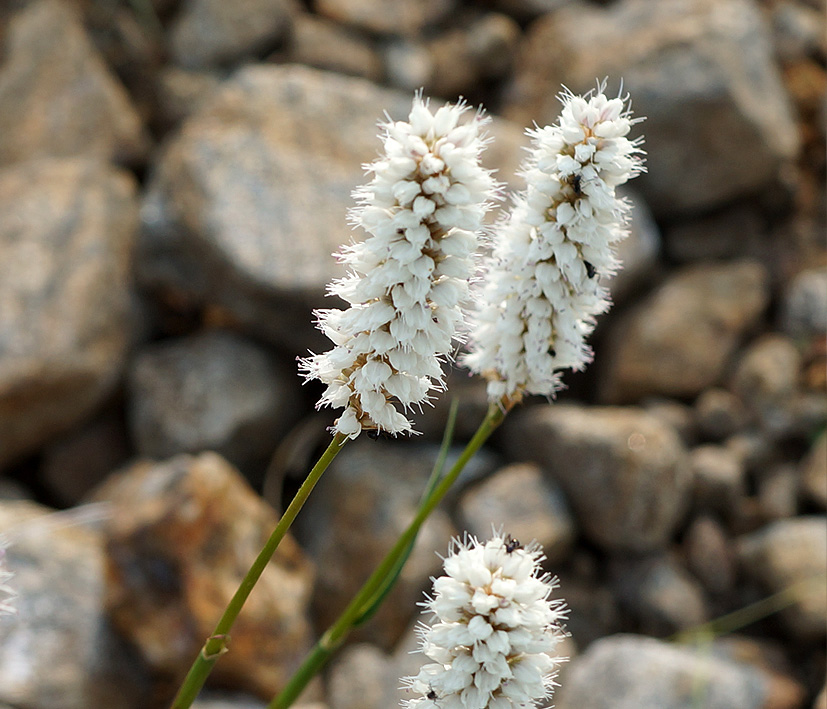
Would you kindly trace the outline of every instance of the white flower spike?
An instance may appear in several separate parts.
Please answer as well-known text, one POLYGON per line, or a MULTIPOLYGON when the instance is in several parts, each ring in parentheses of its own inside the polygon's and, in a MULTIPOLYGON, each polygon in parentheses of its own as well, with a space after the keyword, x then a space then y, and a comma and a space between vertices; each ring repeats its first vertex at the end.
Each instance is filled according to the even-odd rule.
POLYGON ((632 126, 643 119, 632 117, 628 97, 606 98, 604 82, 583 98, 565 90, 560 96, 563 107, 557 124, 527 131, 533 144, 521 171, 528 186, 515 199, 508 219, 498 226, 477 311, 472 318, 469 354, 462 360, 472 370, 488 379, 489 400, 512 405, 525 394, 552 395, 561 388, 559 371, 566 369, 581 370, 591 359, 591 351, 585 341, 595 326, 595 317, 610 307, 608 293, 599 278, 615 273, 619 266, 612 246, 626 236, 629 204, 616 196, 616 188, 643 171, 641 139, 626 138, 632 126))
POLYGON ((428 402, 431 390, 443 387, 442 361, 452 353, 454 336, 468 297, 468 283, 481 224, 496 185, 489 172, 480 166, 480 155, 485 143, 483 128, 488 119, 478 112, 462 123, 467 105, 445 105, 433 113, 418 92, 407 121, 383 123, 384 155, 366 168, 374 178, 353 194, 359 204, 351 211, 351 221, 369 234, 366 240, 344 247, 339 258, 348 268, 348 276, 329 285, 329 292, 348 302, 349 308, 316 311, 320 329, 334 342, 333 350, 300 361, 307 379, 320 379, 327 387, 318 405, 345 409, 334 425, 334 431, 355 439, 362 429, 387 431, 392 434, 411 432, 411 422, 394 404, 406 409, 428 402))
POLYGON ((564 633, 561 623, 566 613, 563 601, 549 599, 555 583, 539 568, 544 556, 536 544, 524 546, 510 537, 498 534, 484 544, 473 538, 455 543, 444 563, 446 575, 434 580, 434 596, 422 605, 436 617, 432 626, 421 626, 421 650, 432 662, 424 665, 417 676, 404 679, 403 684, 418 697, 402 702, 409 709, 528 709, 549 698, 555 685, 556 668, 565 659, 556 656, 556 648, 564 633))

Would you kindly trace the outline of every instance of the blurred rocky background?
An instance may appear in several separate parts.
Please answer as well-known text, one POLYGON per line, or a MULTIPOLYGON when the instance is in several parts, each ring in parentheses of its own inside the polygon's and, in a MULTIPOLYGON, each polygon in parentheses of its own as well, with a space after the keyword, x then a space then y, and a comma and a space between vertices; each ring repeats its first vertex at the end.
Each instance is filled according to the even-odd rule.
MULTIPOLYGON (((560 84, 582 92, 604 77, 631 94, 646 137, 649 171, 627 195, 635 204, 631 238, 622 247, 626 267, 612 285, 616 306, 594 333, 595 361, 555 402, 530 401, 508 420, 424 529, 398 586, 374 622, 359 632, 302 700, 305 709, 384 709, 399 705, 399 676, 414 673, 416 605, 455 533, 489 534, 492 524, 525 541, 537 538, 572 610, 557 709, 823 709, 827 602, 827 255, 825 213, 825 0, 182 0, 6 0, 0 4, 0 532, 6 536, 18 614, 0 619, 0 707, 21 709, 141 709, 163 707, 301 477, 326 443, 333 414, 312 409, 320 390, 300 385, 295 358, 327 346, 313 327, 312 308, 325 305, 324 284, 339 273, 330 252, 352 237, 346 218, 352 188, 364 182, 361 165, 377 155, 376 120, 404 116, 416 87, 440 100, 464 97, 495 114, 488 164, 513 184, 526 126, 554 121, 560 84)), ((421 416, 415 440, 360 440, 345 449, 317 490, 243 613, 200 709, 262 708, 408 521, 435 459, 448 401, 421 416)), ((454 370, 449 391, 461 397, 457 446, 473 431, 485 411, 483 385, 454 370)))

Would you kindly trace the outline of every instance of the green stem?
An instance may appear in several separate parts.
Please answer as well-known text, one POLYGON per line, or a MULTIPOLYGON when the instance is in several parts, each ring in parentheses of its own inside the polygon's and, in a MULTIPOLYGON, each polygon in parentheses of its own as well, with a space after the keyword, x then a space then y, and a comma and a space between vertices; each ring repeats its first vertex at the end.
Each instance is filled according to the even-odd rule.
POLYGON ((219 657, 228 651, 229 633, 244 604, 277 548, 318 481, 348 439, 344 434, 337 433, 328 447, 306 478, 279 521, 276 527, 248 571, 217 624, 212 634, 207 640, 193 663, 172 704, 170 709, 187 709, 194 701, 219 657))
POLYGON ((415 538, 421 526, 451 487, 468 462, 504 419, 506 409, 492 403, 484 420, 453 466, 442 479, 429 497, 420 507, 415 517, 340 616, 322 636, 280 694, 268 705, 267 709, 287 709, 301 693, 312 678, 342 643, 365 608, 370 604, 397 562, 415 538))

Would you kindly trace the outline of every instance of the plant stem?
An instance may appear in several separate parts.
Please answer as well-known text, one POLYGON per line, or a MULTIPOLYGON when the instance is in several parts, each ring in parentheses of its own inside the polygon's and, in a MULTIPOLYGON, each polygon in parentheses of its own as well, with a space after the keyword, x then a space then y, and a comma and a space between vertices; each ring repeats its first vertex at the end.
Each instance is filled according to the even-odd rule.
POLYGON ((330 444, 306 478, 279 521, 274 530, 248 571, 217 624, 212 634, 207 640, 193 663, 172 704, 170 709, 187 709, 195 699, 219 657, 227 651, 230 638, 229 633, 244 604, 292 523, 320 478, 335 457, 348 440, 343 434, 337 433, 330 444))
POLYGON ((382 588, 387 575, 392 573, 398 560, 415 538, 421 526, 448 491, 468 462, 503 420, 507 409, 492 403, 485 418, 455 463, 420 507, 415 517, 340 616, 322 636, 280 694, 273 699, 266 709, 287 709, 301 693, 308 683, 345 639, 356 621, 382 588))

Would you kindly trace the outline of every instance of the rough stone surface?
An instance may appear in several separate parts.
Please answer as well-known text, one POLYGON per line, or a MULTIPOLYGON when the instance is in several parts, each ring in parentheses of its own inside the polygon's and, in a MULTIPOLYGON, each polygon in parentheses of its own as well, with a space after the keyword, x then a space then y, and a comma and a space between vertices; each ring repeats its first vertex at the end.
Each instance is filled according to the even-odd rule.
POLYGON ((703 706, 707 709, 761 709, 776 708, 793 709, 800 705, 782 701, 771 676, 751 666, 710 656, 707 651, 670 644, 649 638, 629 635, 619 635, 597 641, 580 657, 575 659, 567 672, 565 681, 555 695, 555 709, 686 709, 698 701, 699 692, 703 691, 703 706))
POLYGON ((793 413, 789 405, 798 387, 801 367, 801 357, 794 342, 784 335, 770 333, 752 342, 739 358, 732 379, 731 388, 745 403, 753 416, 760 421, 763 428, 770 432, 782 432, 788 430, 793 413))
POLYGON ((685 508, 691 481, 685 449, 674 429, 646 413, 632 408, 605 408, 558 404, 534 407, 509 418, 504 425, 504 441, 512 460, 533 459, 561 484, 572 504, 577 522, 590 539, 605 549, 643 551, 665 546, 685 508))
POLYGON ((109 70, 86 34, 81 19, 72 4, 56 0, 40 0, 29 4, 13 17, 5 31, 4 54, 0 64, 0 164, 36 158, 81 155, 131 162, 142 157, 147 147, 147 139, 138 116, 125 89, 109 70))
POLYGON ((559 563, 565 559, 570 551, 576 535, 576 528, 565 497, 555 481, 544 479, 542 468, 534 464, 524 463, 505 467, 492 476, 466 491, 459 500, 458 511, 465 530, 481 539, 488 539, 491 535, 492 528, 499 529, 524 543, 535 540, 540 544, 550 564, 559 563))
POLYGON ((709 593, 720 596, 731 591, 735 585, 737 568, 733 546, 721 524, 712 516, 699 516, 692 521, 687 532, 684 545, 688 569, 700 580, 709 593))
MULTIPOLYGON (((350 238, 346 212, 354 204, 349 193, 366 180, 360 165, 373 159, 379 148, 376 124, 386 111, 394 118, 406 117, 410 109, 411 95, 385 90, 362 80, 295 66, 253 66, 243 69, 219 89, 205 107, 185 123, 179 136, 170 143, 152 178, 142 212, 144 226, 139 265, 140 280, 170 302, 219 305, 249 329, 303 355, 308 348, 327 347, 327 341, 312 328, 311 307, 333 305, 323 294, 327 281, 343 275, 331 254, 350 238)), ((498 147, 487 152, 489 166, 501 166, 505 174, 513 174, 523 141, 520 129, 501 121, 493 125, 498 147)))
MULTIPOLYGON (((319 575, 314 594, 314 612, 320 629, 327 628, 343 609, 411 521, 435 461, 437 446, 402 445, 366 438, 350 444, 339 454, 322 479, 296 522, 297 538, 323 572, 319 575)), ((392 592, 371 621, 353 635, 354 639, 368 640, 386 649, 391 648, 407 627, 430 577, 441 570, 441 562, 435 551, 445 554, 455 530, 446 512, 439 507, 423 525, 411 555, 392 592)), ((490 463, 477 458, 465 471, 472 478, 490 470, 490 463)))
POLYGON ((628 313, 613 323, 599 363, 602 369, 601 398, 608 403, 626 403, 653 395, 684 397, 694 396, 720 380, 731 356, 746 331, 755 324, 769 301, 767 272, 758 262, 740 261, 729 264, 700 264, 686 267, 678 271, 628 313))
POLYGON ((694 406, 695 422, 699 432, 705 439, 713 441, 722 441, 735 433, 746 425, 747 421, 746 411, 740 399, 734 394, 726 389, 713 387, 703 391, 696 400, 694 406))
POLYGON ((134 180, 119 170, 83 158, 37 161, 8 167, 0 171, 0 466, 34 448, 88 416, 114 386, 122 368, 129 337, 129 273, 137 220, 134 180))
POLYGON ((100 532, 83 522, 93 518, 78 507, 73 513, 49 513, 48 509, 29 502, 0 502, 0 529, 10 542, 6 551, 5 566, 16 574, 10 583, 18 594, 14 602, 18 613, 0 619, 0 701, 16 707, 36 707, 40 709, 142 709, 148 705, 148 676, 142 663, 126 646, 107 621, 103 610, 106 590, 104 540, 100 532))
MULTIPOLYGON (((256 495, 234 468, 216 454, 206 453, 196 457, 179 456, 162 463, 138 463, 107 481, 95 494, 96 499, 110 503, 113 513, 107 525, 108 612, 118 630, 139 648, 142 656, 155 670, 181 678, 212 629, 241 580, 278 521, 273 510, 256 495)), ((307 613, 314 574, 310 563, 288 534, 263 573, 232 630, 232 648, 212 672, 215 680, 268 698, 280 690, 309 649, 311 638, 307 613)))
POLYGON ((170 29, 170 44, 172 55, 176 63, 186 68, 197 69, 218 66, 242 59, 266 53, 283 40, 290 28, 293 5, 290 0, 236 0, 229 2, 222 0, 185 0, 170 29))
POLYGON ((798 475, 795 466, 788 464, 781 464, 773 467, 758 480, 757 489, 757 502, 764 519, 768 521, 793 517, 798 513, 798 475))
POLYGON ((381 80, 383 73, 382 61, 379 53, 365 38, 330 20, 306 13, 297 13, 285 52, 290 61, 316 68, 364 78, 377 82, 381 80))
POLYGON ((143 349, 134 360, 130 375, 131 428, 139 455, 159 459, 186 452, 216 451, 236 465, 243 467, 263 463, 271 454, 285 427, 289 413, 295 406, 295 393, 289 385, 290 380, 268 353, 254 343, 232 332, 216 330, 153 344, 143 349))
POLYGON ((641 631, 648 635, 663 636, 700 625, 709 619, 709 612, 702 586, 675 559, 664 555, 615 562, 612 575, 612 586, 620 607, 635 618, 641 631))
POLYGON ((328 682, 331 709, 365 709, 369 707, 391 707, 397 705, 394 701, 394 687, 399 684, 400 678, 391 657, 374 645, 360 643, 348 647, 339 655, 331 669, 328 682))
POLYGON ((827 433, 822 433, 814 443, 809 453, 801 464, 801 489, 804 496, 809 500, 817 504, 823 509, 827 509, 827 433))
POLYGON ((694 497, 696 506, 705 511, 712 511, 725 514, 735 508, 746 493, 746 472, 743 463, 732 450, 722 446, 708 444, 696 447, 690 452, 690 464, 693 476, 694 497))
POLYGON ((192 71, 173 66, 164 69, 158 76, 157 95, 159 118, 164 127, 175 126, 197 111, 209 101, 213 91, 219 87, 222 80, 219 74, 206 71, 192 71))
POLYGON ((789 630, 800 642, 812 642, 822 640, 827 632, 827 541, 827 516, 808 516, 774 522, 754 533, 740 538, 738 544, 738 553, 742 566, 749 575, 760 582, 770 593, 789 592, 797 599, 797 603, 781 612, 780 616, 785 622, 789 630))
POLYGON ((768 238, 765 225, 755 210, 744 204, 736 204, 706 215, 671 225, 664 231, 664 249, 670 260, 681 263, 699 261, 722 260, 751 256, 758 257, 764 255, 764 246, 768 238))
POLYGON ((373 32, 391 34, 416 35, 427 25, 437 22, 447 16, 454 8, 456 4, 455 0, 423 0, 413 3, 406 0, 316 0, 314 7, 318 13, 338 22, 356 26, 373 32))
POLYGON ((793 337, 807 336, 812 337, 823 337, 827 323, 827 268, 813 268, 802 271, 789 281, 784 291, 780 325, 783 330, 793 337))
POLYGON ((776 66, 769 31, 756 3, 749 0, 670 0, 654 3, 644 0, 622 0, 605 7, 574 1, 534 23, 527 34, 506 114, 519 122, 549 123, 559 111, 555 97, 562 83, 578 93, 594 85, 595 77, 623 77, 624 90, 633 95, 636 114, 647 117, 645 128, 649 175, 637 184, 656 213, 703 210, 761 188, 773 179, 781 164, 795 156, 799 143, 796 124, 776 66))

